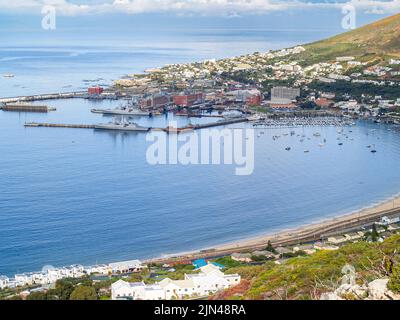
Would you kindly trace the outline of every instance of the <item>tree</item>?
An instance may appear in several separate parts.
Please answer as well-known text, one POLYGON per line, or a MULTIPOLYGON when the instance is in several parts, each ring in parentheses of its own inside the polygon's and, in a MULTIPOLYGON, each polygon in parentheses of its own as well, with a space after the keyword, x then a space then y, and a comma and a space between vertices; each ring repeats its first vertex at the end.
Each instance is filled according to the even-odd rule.
POLYGON ((54 292, 59 298, 61 300, 67 300, 71 297, 70 296, 74 289, 74 286, 72 282, 68 279, 60 279, 62 280, 57 280, 55 287, 54 292))
POLYGON ((48 300, 47 294, 44 292, 33 292, 29 294, 26 299, 29 300, 48 300))
POLYGON ((305 102, 300 104, 300 108, 305 109, 316 109, 317 107, 316 103, 312 101, 307 101, 305 102))
POLYGON ((275 249, 272 245, 271 241, 269 240, 266 248, 265 249, 265 250, 273 253, 277 253, 275 249))
POLYGON ((77 287, 76 287, 70 296, 70 300, 97 300, 97 296, 96 291, 94 287, 84 286, 86 285, 81 285, 77 287))
POLYGON ((377 230, 376 224, 374 222, 371 234, 371 241, 373 242, 377 242, 379 238, 379 234, 377 230))
POLYGON ((398 262, 393 268, 392 273, 389 280, 388 284, 388 288, 395 293, 400 293, 400 265, 398 262))

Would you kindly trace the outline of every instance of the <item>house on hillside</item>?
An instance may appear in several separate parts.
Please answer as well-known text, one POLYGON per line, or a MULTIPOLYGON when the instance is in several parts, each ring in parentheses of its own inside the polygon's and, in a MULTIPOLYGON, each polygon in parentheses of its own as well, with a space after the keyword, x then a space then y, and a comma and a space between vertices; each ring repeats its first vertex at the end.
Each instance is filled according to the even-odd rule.
POLYGON ((140 272, 144 269, 148 267, 144 265, 138 260, 130 260, 128 261, 118 262, 109 264, 109 268, 112 273, 123 273, 121 274, 127 273, 140 272))
POLYGON ((129 283, 123 280, 119 280, 112 285, 112 300, 126 299, 137 300, 163 300, 182 299, 195 296, 205 296, 230 287, 239 284, 241 279, 238 274, 230 274, 226 275, 221 271, 219 267, 209 263, 199 268, 200 272, 196 274, 185 274, 183 280, 174 280, 167 278, 153 285, 147 285, 143 282, 133 283, 129 283))
POLYGON ((245 262, 247 263, 252 261, 251 256, 253 256, 249 253, 233 253, 231 256, 232 260, 233 260, 241 262, 245 262))

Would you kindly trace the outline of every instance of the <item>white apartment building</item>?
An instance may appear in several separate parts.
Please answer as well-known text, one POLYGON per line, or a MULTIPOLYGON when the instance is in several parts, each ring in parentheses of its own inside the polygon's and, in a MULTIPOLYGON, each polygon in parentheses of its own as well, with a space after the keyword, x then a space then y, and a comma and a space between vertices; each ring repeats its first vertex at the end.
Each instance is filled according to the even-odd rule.
POLYGON ((95 274, 101 274, 106 275, 112 273, 123 273, 138 272, 147 267, 138 260, 130 260, 132 261, 127 261, 108 264, 98 265, 87 267, 80 265, 72 265, 67 267, 57 268, 50 268, 44 271, 31 273, 16 274, 12 280, 11 280, 4 276, 0 276, 0 289, 8 287, 20 287, 33 285, 35 284, 46 285, 54 283, 58 280, 68 278, 80 278, 86 275, 95 274))
POLYGON ((111 272, 116 273, 122 273, 139 272, 145 268, 147 268, 138 260, 128 260, 130 261, 125 261, 113 263, 111 263, 108 265, 111 272))
POLYGON ((8 287, 9 286, 9 282, 10 282, 9 278, 5 276, 0 276, 0 290, 1 290, 8 287))
POLYGON ((143 300, 164 300, 181 299, 194 296, 205 296, 227 288, 231 287, 240 283, 240 277, 238 274, 226 275, 216 265, 209 264, 200 268, 199 274, 185 274, 184 280, 172 280, 168 278, 164 279, 156 284, 152 285, 147 285, 143 282, 135 283, 131 283, 121 280, 115 282, 112 286, 112 300, 122 299, 143 300))

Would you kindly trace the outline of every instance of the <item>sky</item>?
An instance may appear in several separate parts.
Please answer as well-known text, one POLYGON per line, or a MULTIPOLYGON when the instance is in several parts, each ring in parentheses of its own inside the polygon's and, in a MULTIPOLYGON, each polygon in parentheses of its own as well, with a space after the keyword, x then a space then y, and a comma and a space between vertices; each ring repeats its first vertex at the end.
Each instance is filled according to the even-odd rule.
POLYGON ((198 15, 221 16, 230 16, 232 17, 253 14, 266 14, 280 11, 297 10, 309 10, 313 8, 326 9, 337 9, 342 7, 344 3, 349 4, 364 12, 380 13, 381 14, 398 12, 400 7, 400 0, 19 0, 15 1, 5 0, 0 0, 0 12, 12 12, 39 13, 44 6, 54 6, 57 10, 59 15, 70 15, 105 14, 118 13, 134 15, 146 13, 174 13, 180 15, 198 15))
POLYGON ((239 0, 18 0, 14 1, 6 0, 0 0, 0 41, 8 44, 19 41, 22 37, 29 38, 33 41, 39 42, 47 38, 63 37, 66 33, 82 36, 86 34, 112 34, 146 32, 153 29, 157 34, 171 30, 184 32, 189 29, 204 30, 214 29, 279 30, 287 31, 292 30, 327 30, 327 35, 332 35, 346 31, 343 27, 343 19, 350 10, 354 10, 356 27, 379 19, 400 12, 400 0, 239 0), (43 33, 42 20, 49 13, 49 8, 54 10, 58 28, 52 32, 43 33))

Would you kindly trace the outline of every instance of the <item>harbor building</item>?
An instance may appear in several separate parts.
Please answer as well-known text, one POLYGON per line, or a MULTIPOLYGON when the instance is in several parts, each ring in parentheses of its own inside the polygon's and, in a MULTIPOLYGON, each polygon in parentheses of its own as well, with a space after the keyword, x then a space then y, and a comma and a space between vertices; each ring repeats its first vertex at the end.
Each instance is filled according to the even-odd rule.
POLYGON ((156 108, 163 107, 169 103, 170 103, 170 97, 164 94, 153 94, 149 97, 147 97, 141 100, 140 101, 139 103, 140 107, 145 108, 156 108))
POLYGON ((273 87, 271 90, 271 100, 266 102, 271 108, 276 109, 292 109, 296 107, 297 106, 293 103, 300 94, 300 89, 298 88, 291 88, 279 86, 280 87, 273 87))
POLYGON ((271 90, 271 101, 287 100, 291 101, 296 99, 300 94, 300 88, 292 88, 280 86, 276 86, 278 87, 273 87, 271 90))
POLYGON ((175 105, 182 107, 189 107, 195 104, 199 103, 203 103, 204 101, 203 93, 196 93, 194 94, 190 94, 174 95, 173 97, 173 101, 175 105))
POLYGON ((92 87, 88 88, 88 94, 91 95, 99 95, 103 93, 104 89, 102 87, 96 86, 98 87, 92 87))
POLYGON ((228 100, 236 103, 245 103, 252 106, 259 105, 261 104, 261 93, 259 90, 255 89, 247 89, 245 90, 236 90, 228 91, 226 94, 226 98, 227 96, 228 100))

